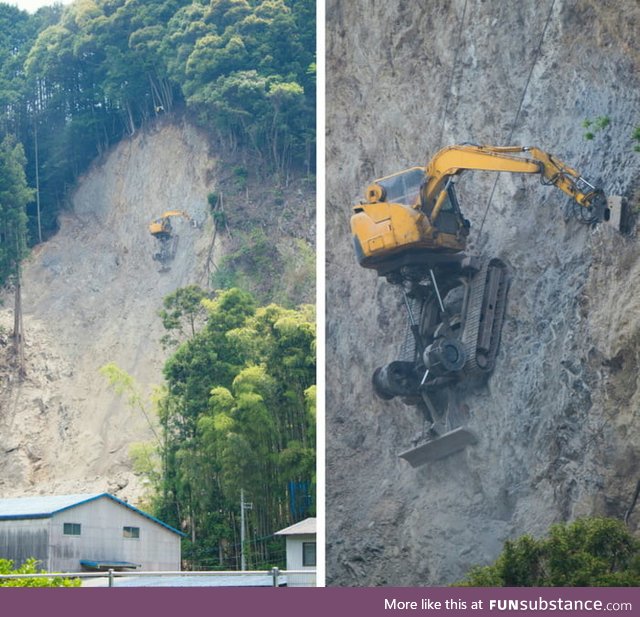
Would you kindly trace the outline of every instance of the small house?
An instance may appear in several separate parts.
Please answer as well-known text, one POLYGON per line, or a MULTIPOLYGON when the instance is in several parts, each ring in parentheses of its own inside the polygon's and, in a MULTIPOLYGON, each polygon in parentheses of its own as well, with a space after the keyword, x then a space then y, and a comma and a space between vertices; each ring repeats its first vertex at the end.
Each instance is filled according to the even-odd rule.
POLYGON ((288 586, 316 586, 316 518, 308 518, 291 526, 276 532, 275 536, 284 536, 286 540, 286 571, 296 571, 297 573, 287 575, 288 586), (300 571, 309 570, 309 574, 300 571))
POLYGON ((30 558, 38 559, 38 568, 51 572, 79 572, 85 570, 129 570, 138 569, 145 571, 179 570, 181 557, 180 543, 182 533, 154 517, 107 493, 53 496, 41 496, 0 499, 0 558, 11 559, 17 567, 30 558))

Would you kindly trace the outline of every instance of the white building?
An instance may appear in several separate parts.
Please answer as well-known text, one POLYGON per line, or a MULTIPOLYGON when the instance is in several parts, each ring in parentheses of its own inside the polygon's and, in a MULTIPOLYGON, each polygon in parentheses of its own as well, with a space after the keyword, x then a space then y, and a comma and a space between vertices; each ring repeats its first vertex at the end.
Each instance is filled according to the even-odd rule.
POLYGON ((288 586, 293 587, 316 586, 316 518, 308 518, 291 526, 279 531, 274 535, 285 536, 286 540, 286 571, 302 571, 309 570, 309 575, 302 572, 287 575, 288 586))
POLYGON ((11 559, 16 567, 32 556, 39 561, 38 567, 49 572, 78 572, 84 570, 121 570, 138 568, 145 571, 179 570, 181 557, 180 544, 182 533, 148 514, 107 493, 0 499, 0 558, 11 559))

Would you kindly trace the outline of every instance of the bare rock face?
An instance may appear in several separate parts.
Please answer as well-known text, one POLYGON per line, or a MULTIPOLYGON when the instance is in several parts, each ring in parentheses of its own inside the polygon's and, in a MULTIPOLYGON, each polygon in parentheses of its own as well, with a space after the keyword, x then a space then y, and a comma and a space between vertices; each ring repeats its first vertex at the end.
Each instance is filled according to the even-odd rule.
MULTIPOLYGON (((401 297, 392 286, 357 265, 350 242, 349 217, 369 180, 425 161, 441 147, 464 142, 498 145, 535 145, 558 156, 611 193, 624 195, 631 209, 637 208, 640 155, 634 151, 633 131, 640 121, 640 49, 637 34, 640 12, 636 2, 548 0, 511 3, 453 1, 423 2, 327 2, 327 365, 327 578, 334 585, 436 585, 459 581, 471 566, 493 561, 507 538, 544 534, 550 524, 584 515, 625 516, 640 478, 640 402, 638 370, 640 359, 640 251, 633 221, 622 236, 609 227, 589 228, 568 216, 567 198, 554 188, 541 186, 535 177, 485 173, 465 174, 457 186, 461 207, 472 223, 471 249, 506 262, 512 279, 500 352, 494 373, 483 388, 456 392, 459 402, 470 409, 470 426, 479 436, 479 442, 462 453, 416 469, 397 457, 422 425, 417 412, 398 401, 384 402, 374 396, 369 381, 374 368, 395 358, 406 323, 401 297), (582 121, 607 116, 611 124, 586 140, 582 121)), ((631 512, 628 523, 637 530, 640 512, 631 512)))
MULTIPOLYGON (((213 224, 208 213, 207 194, 216 187, 217 161, 205 139, 189 126, 165 123, 121 143, 82 178, 71 200, 71 207, 61 216, 59 234, 36 249, 23 270, 23 297, 26 344, 27 378, 18 382, 10 372, 0 369, 0 496, 19 496, 24 494, 109 491, 127 499, 137 500, 145 489, 140 477, 133 473, 128 449, 132 443, 155 439, 145 414, 114 394, 99 368, 112 361, 135 378, 146 398, 162 380, 161 371, 167 352, 161 348, 162 325, 157 313, 165 295, 192 282, 206 286, 208 258, 220 255, 220 233, 212 252, 213 224), (169 271, 161 273, 159 263, 153 260, 157 242, 148 232, 148 223, 169 209, 187 211, 193 224, 177 217, 172 224, 180 239, 169 271)), ((0 323, 7 329, 12 322, 8 307, 0 313, 0 323)))

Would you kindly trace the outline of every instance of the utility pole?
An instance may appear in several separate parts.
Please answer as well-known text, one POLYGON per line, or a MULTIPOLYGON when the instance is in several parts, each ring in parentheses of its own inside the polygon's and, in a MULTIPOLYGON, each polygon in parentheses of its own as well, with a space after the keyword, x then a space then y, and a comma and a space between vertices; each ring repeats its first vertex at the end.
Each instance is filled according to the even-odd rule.
POLYGON ((245 510, 252 510, 252 503, 246 503, 244 500, 244 489, 241 489, 240 493, 241 503, 240 502, 241 510, 241 572, 246 570, 245 543, 245 510))

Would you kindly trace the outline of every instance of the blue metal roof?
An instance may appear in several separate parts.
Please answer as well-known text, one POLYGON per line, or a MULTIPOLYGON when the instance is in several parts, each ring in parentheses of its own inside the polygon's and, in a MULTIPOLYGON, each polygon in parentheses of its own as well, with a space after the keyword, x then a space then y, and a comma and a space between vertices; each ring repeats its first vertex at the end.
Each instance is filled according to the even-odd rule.
POLYGON ((51 496, 39 496, 16 498, 0 499, 0 520, 32 519, 37 518, 48 518, 60 512, 103 497, 107 498, 129 509, 175 533, 182 536, 186 535, 149 514, 142 511, 108 493, 96 493, 92 494, 82 494, 51 496))

